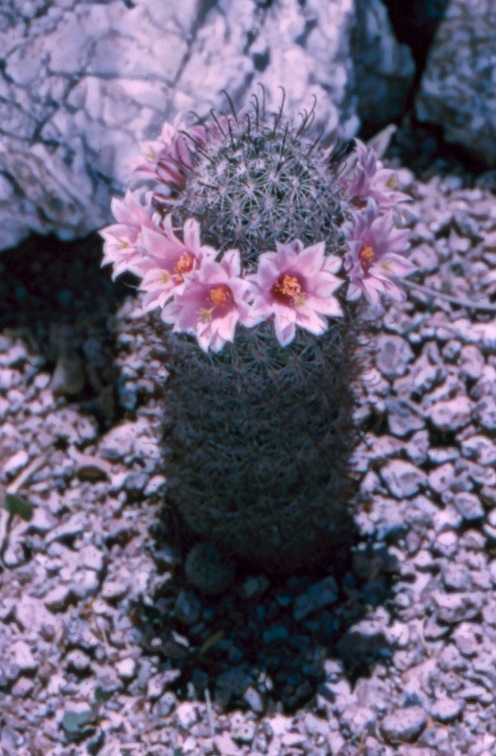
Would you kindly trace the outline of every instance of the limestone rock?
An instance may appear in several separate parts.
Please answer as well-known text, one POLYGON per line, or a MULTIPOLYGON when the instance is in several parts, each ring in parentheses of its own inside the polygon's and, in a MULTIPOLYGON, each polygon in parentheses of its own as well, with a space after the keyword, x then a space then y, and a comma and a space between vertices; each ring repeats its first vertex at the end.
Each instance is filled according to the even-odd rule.
POLYGON ((494 40, 496 33, 496 6, 492 0, 478 0, 468 3, 464 0, 450 0, 444 18, 440 23, 432 45, 416 102, 416 111, 419 119, 441 126, 447 141, 459 144, 491 166, 496 165, 496 95, 494 85, 496 73, 496 60, 494 54, 494 40))
POLYGON ((130 160, 139 153, 138 142, 158 136, 164 121, 173 121, 177 113, 193 111, 205 116, 211 108, 226 105, 221 89, 226 89, 239 106, 261 81, 266 89, 268 102, 279 103, 281 85, 285 88, 288 113, 311 107, 313 94, 319 100, 317 127, 322 126, 326 135, 355 136, 361 119, 382 124, 398 115, 398 108, 414 74, 410 51, 396 42, 380 1, 345 0, 263 3, 252 0, 145 2, 56 0, 52 3, 4 1, 0 13, 0 43, 3 61, 0 76, 1 157, 0 190, 1 249, 13 246, 30 233, 55 233, 62 239, 78 238, 110 222, 110 198, 122 191, 130 178, 130 160))

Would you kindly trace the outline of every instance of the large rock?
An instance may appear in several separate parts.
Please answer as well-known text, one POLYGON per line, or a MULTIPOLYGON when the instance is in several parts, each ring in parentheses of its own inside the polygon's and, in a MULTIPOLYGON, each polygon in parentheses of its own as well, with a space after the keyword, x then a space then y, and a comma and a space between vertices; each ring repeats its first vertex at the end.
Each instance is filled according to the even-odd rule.
POLYGON ((109 222, 110 197, 123 189, 129 178, 130 158, 138 152, 138 141, 158 135, 164 120, 172 121, 178 112, 194 110, 202 115, 225 102, 219 91, 224 87, 238 104, 262 81, 272 102, 280 98, 279 84, 285 88, 288 111, 311 107, 313 93, 319 99, 318 118, 326 133, 336 132, 347 138, 355 134, 360 125, 355 85, 358 80, 373 117, 380 103, 381 123, 397 114, 398 104, 414 72, 408 49, 397 44, 388 24, 378 32, 377 21, 383 14, 379 0, 327 0, 262 2, 255 0, 138 0, 85 1, 3 0, 0 10, 0 153, 0 249, 15 245, 31 231, 56 234, 65 239, 81 236, 109 222), (387 98, 376 82, 391 78, 387 98), (357 18, 361 25, 357 47, 357 18))
POLYGON ((416 111, 419 119, 442 127, 447 141, 457 143, 490 166, 496 166, 496 58, 495 51, 496 29, 496 0, 450 0, 444 19, 440 22, 428 58, 419 93, 416 99, 416 111))

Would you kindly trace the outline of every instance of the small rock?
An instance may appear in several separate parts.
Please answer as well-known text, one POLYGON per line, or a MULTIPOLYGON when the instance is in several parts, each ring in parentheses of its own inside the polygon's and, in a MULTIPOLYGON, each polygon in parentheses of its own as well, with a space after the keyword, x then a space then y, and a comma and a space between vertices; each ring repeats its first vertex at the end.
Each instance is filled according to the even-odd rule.
POLYGON ((460 375, 471 380, 478 380, 482 373, 484 365, 484 358, 479 348, 475 345, 465 345, 462 349, 459 358, 459 365, 460 375))
POLYGON ((79 649, 74 649, 67 654, 66 661, 67 667, 79 673, 84 673, 91 669, 91 663, 89 658, 84 652, 79 649))
POLYGON ((66 585, 58 585, 46 594, 43 600, 46 607, 53 611, 60 611, 66 608, 71 598, 71 589, 66 585))
POLYGON ((129 587, 126 582, 109 580, 106 580, 103 584, 101 592, 102 597, 107 601, 117 601, 123 598, 127 594, 129 587))
POLYGON ((187 702, 183 702, 176 708, 175 717, 177 723, 183 730, 188 730, 197 722, 198 716, 195 706, 191 703, 187 702))
POLYGON ((17 452, 5 462, 3 463, 2 468, 3 473, 8 476, 14 476, 28 464, 29 460, 29 456, 25 450, 22 449, 17 452))
POLYGON ((92 482, 109 480, 111 475, 111 466, 107 461, 95 456, 80 454, 76 454, 73 452, 72 456, 75 462, 75 469, 79 479, 83 481, 88 481, 92 482))
POLYGON ((149 482, 149 477, 147 473, 143 472, 131 472, 126 476, 123 488, 130 500, 135 500, 141 498, 149 482))
POLYGON ((381 470, 381 476, 392 495, 401 500, 414 496, 426 482, 426 477, 425 473, 409 462, 397 459, 388 462, 381 470))
POLYGON ((217 753, 221 756, 232 756, 237 753, 239 753, 239 749, 233 739, 228 733, 225 732, 220 735, 214 736, 214 745, 217 753))
POLYGON ((261 695, 254 687, 250 686, 244 691, 243 695, 243 699, 248 706, 253 711, 258 714, 262 714, 265 708, 264 700, 261 695))
POLYGON ((56 364, 51 383, 51 389, 54 395, 59 396, 71 396, 79 394, 84 387, 85 383, 82 361, 76 353, 71 351, 67 351, 59 356, 56 364))
POLYGON ((470 573, 466 566, 449 561, 443 565, 441 573, 443 582, 446 588, 457 591, 470 591, 472 587, 472 581, 470 573))
POLYGON ((128 681, 133 679, 136 675, 137 669, 137 665, 136 660, 130 657, 126 657, 128 658, 123 659, 116 663, 115 668, 118 675, 123 681, 128 681))
POLYGON ((84 599, 93 596, 97 593, 100 586, 100 581, 96 572, 91 569, 79 569, 72 575, 71 589, 71 593, 79 599, 84 599))
POLYGON ((375 359, 378 370, 384 375, 390 379, 404 375, 408 368, 408 364, 414 357, 413 351, 405 339, 397 335, 381 334, 378 338, 376 359, 375 359))
POLYGON ((338 598, 338 588, 335 580, 331 575, 318 583, 314 584, 306 591, 295 599, 293 610, 293 616, 296 621, 299 622, 310 614, 336 602, 338 598))
POLYGON ((467 657, 472 657, 477 656, 483 643, 483 638, 479 628, 473 623, 464 622, 457 626, 452 634, 452 638, 461 654, 467 657))
POLYGON ((240 589, 240 594, 244 599, 249 600, 260 597, 267 590, 270 585, 269 580, 263 575, 253 577, 252 575, 245 580, 240 589))
POLYGON ((255 736, 256 729, 254 722, 250 721, 245 721, 245 722, 238 724, 233 731, 232 738, 237 742, 244 744, 251 744, 255 736))
POLYGON ((202 608, 201 600, 191 591, 180 590, 175 603, 174 612, 177 620, 183 624, 190 626, 195 624, 198 620, 200 616, 202 608))
POLYGON ((472 405, 469 399, 463 395, 450 400, 442 400, 435 403, 430 409, 429 414, 429 418, 432 424, 437 430, 444 431, 453 431, 458 430, 466 426, 470 421, 471 417, 472 405))
MULTIPOLYGON (((158 673, 153 676, 148 680, 147 689, 147 694, 150 699, 154 700, 160 698, 166 689, 168 687, 174 683, 181 675, 181 671, 177 669, 173 669, 169 670, 165 670, 158 673)), ((186 717, 185 710, 180 715, 186 717)))
POLYGON ((30 678, 24 677, 20 677, 13 686, 11 690, 11 695, 16 698, 25 698, 29 696, 32 692, 34 687, 34 683, 30 678))
POLYGON ((437 606, 437 612, 439 619, 447 624, 457 624, 465 620, 472 619, 478 615, 482 607, 483 602, 481 596, 477 593, 465 594, 467 593, 447 594, 436 592, 432 595, 437 606))
POLYGON ((189 582, 201 592, 206 595, 214 595, 224 592, 231 584, 234 578, 234 568, 232 564, 223 559, 217 548, 211 544, 207 543, 199 543, 194 546, 189 553, 186 559, 185 566, 185 572, 189 582))
POLYGON ((448 558, 454 556, 458 549, 458 536, 451 530, 447 530, 440 533, 436 538, 431 547, 434 553, 448 558))
POLYGON ((482 428, 493 433, 496 431, 496 400, 494 396, 487 396, 477 403, 474 409, 474 417, 482 428))
POLYGON ((101 573, 105 565, 105 557, 103 552, 94 545, 90 544, 81 548, 78 553, 80 565, 96 572, 97 573, 101 573))
POLYGON ((456 494, 453 498, 453 502, 458 512, 462 515, 463 519, 470 522, 471 521, 480 520, 484 515, 484 508, 483 508, 479 498, 474 494, 466 492, 456 494))
POLYGON ((460 717, 463 712, 465 705, 463 701, 456 701, 448 698, 444 698, 433 703, 430 709, 430 714, 432 718, 444 724, 448 724, 453 722, 460 717))
POLYGON ((446 463, 437 468, 434 469, 428 473, 428 485, 433 491, 439 494, 451 488, 455 480, 454 466, 450 463, 446 463))
POLYGON ((302 745, 305 743, 306 737, 304 733, 292 732, 287 732, 282 735, 281 740, 282 745, 289 748, 294 748, 302 745))
POLYGON ((16 664, 21 672, 33 672, 37 670, 38 664, 34 658, 30 646, 25 641, 19 640, 14 643, 11 648, 11 659, 14 664, 16 664))
POLYGON ((388 397, 386 401, 387 420, 390 434, 399 438, 404 438, 413 432, 421 430, 425 428, 425 422, 412 403, 404 399, 398 399, 394 397, 388 397))
POLYGON ((410 706, 386 715, 380 725, 380 729, 387 742, 393 745, 405 742, 414 742, 419 736, 427 725, 427 715, 423 708, 419 706, 410 706))

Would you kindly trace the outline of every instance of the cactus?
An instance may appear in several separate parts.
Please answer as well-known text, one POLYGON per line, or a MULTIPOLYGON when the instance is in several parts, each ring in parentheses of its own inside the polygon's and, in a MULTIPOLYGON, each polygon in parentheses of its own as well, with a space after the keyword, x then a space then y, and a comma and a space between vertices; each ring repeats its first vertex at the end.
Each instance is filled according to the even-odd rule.
POLYGON ((237 112, 228 97, 229 111, 186 129, 166 124, 160 141, 146 145, 147 157, 136 168, 136 177, 154 182, 146 195, 128 192, 123 202, 114 201, 113 210, 119 223, 103 230, 106 263, 113 263, 115 275, 127 269, 141 277, 144 311, 160 308, 168 354, 164 428, 167 501, 177 515, 187 540, 210 540, 228 554, 258 568, 286 574, 316 568, 342 559, 351 535, 349 459, 358 435, 353 422, 354 384, 361 371, 358 346, 362 300, 377 306, 379 295, 398 299, 403 296, 397 280, 414 269, 406 257, 406 233, 396 229, 396 206, 406 197, 394 187, 394 172, 384 169, 371 149, 357 141, 344 148, 324 148, 310 132, 315 108, 295 120, 284 116, 283 99, 278 110, 268 113, 263 90, 246 110, 237 112))

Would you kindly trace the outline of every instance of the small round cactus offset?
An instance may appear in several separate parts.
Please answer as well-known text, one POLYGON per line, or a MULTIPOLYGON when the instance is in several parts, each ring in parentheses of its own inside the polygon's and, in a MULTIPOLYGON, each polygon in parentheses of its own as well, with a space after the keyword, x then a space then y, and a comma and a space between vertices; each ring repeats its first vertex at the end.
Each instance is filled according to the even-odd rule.
POLYGON ((331 565, 341 558, 351 532, 349 459, 357 437, 353 422, 354 384, 360 372, 358 349, 361 307, 378 307, 381 298, 402 299, 401 278, 411 272, 406 231, 399 228, 398 205, 408 197, 397 189, 394 171, 384 169, 373 150, 357 140, 347 145, 324 148, 311 132, 314 109, 294 118, 286 117, 282 105, 269 112, 262 89, 245 110, 237 111, 227 96, 226 114, 215 114, 187 125, 180 120, 164 126, 160 139, 144 145, 144 156, 135 163, 135 187, 111 205, 117 223, 104 229, 104 264, 112 263, 114 276, 128 270, 140 278, 142 312, 159 310, 168 347, 168 377, 165 388, 165 459, 169 504, 175 509, 187 538, 213 542, 228 555, 270 572, 289 573, 331 565))

